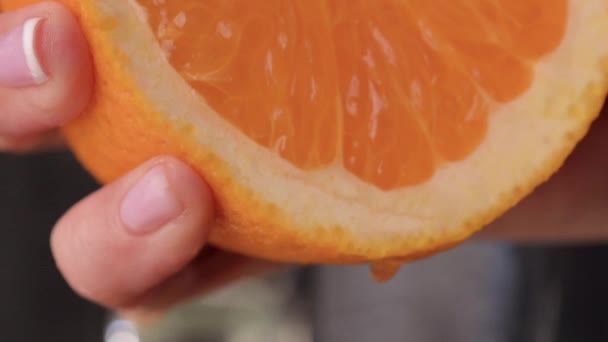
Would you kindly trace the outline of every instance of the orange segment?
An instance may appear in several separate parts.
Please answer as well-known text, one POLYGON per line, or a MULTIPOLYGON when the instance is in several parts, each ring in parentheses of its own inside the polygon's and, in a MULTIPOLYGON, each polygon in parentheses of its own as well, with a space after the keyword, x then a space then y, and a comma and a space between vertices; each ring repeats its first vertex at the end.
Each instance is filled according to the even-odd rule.
MULTIPOLYGON (((419 115, 421 109, 430 102, 425 101, 430 94, 423 89, 426 79, 418 67, 417 56, 408 56, 404 44, 393 44, 396 39, 411 42, 411 46, 422 45, 415 40, 416 31, 389 29, 395 26, 395 22, 406 23, 403 16, 399 17, 387 7, 387 12, 391 17, 385 17, 383 22, 373 18, 369 21, 360 20, 361 16, 371 13, 368 6, 352 6, 347 15, 334 13, 335 18, 340 18, 334 25, 333 37, 336 47, 343 112, 344 134, 342 138, 344 145, 343 163, 345 168, 365 181, 385 189, 423 182, 433 175, 436 163, 424 116, 419 115)), ((349 2, 345 1, 338 8, 347 7, 349 2)))
POLYGON ((432 104, 421 110, 422 113, 434 113, 430 115, 426 114, 428 128, 431 133, 432 142, 436 151, 444 161, 457 161, 466 158, 482 141, 486 133, 488 121, 488 106, 487 99, 479 92, 479 88, 472 79, 459 68, 449 65, 440 66, 436 64, 435 68, 442 71, 437 72, 435 84, 428 87, 428 92, 432 94, 432 104))
POLYGON ((422 183, 432 177, 442 163, 465 159, 483 140, 487 127, 488 107, 493 103, 505 103, 522 94, 532 84, 534 63, 558 45, 566 29, 567 0, 472 0, 412 1, 388 0, 375 1, 329 0, 270 1, 266 0, 166 1, 138 0, 149 13, 150 22, 174 66, 214 109, 257 143, 273 151, 303 170, 319 169, 337 162, 362 180, 386 190, 422 183))
POLYGON ((529 59, 533 61, 556 49, 566 32, 566 23, 568 15, 568 1, 530 0, 499 1, 489 0, 441 0, 435 1, 413 0, 406 2, 408 9, 421 27, 426 27, 438 43, 447 44, 469 43, 503 47, 507 51, 511 51, 514 55, 529 59))
POLYGON ((330 38, 327 34, 329 23, 324 1, 291 2, 275 1, 216 1, 174 2, 141 1, 149 10, 149 20, 172 63, 197 91, 205 95, 206 100, 227 119, 258 143, 275 151, 288 160, 305 169, 310 169, 325 165, 335 160, 339 143, 335 60, 330 38))

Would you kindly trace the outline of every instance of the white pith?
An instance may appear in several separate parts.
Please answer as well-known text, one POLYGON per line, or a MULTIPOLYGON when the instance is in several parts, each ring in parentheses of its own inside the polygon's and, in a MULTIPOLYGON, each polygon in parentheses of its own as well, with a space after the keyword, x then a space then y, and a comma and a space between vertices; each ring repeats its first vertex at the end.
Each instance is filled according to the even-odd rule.
POLYGON ((594 83, 600 83, 604 75, 598 71, 608 53, 608 0, 570 0, 568 31, 560 48, 539 63, 535 80, 528 92, 517 100, 499 108, 491 114, 487 137, 474 153, 462 162, 450 164, 439 170, 430 181, 418 186, 385 192, 363 182, 337 166, 314 172, 303 172, 252 141, 214 112, 163 58, 163 54, 141 13, 131 1, 96 0, 103 14, 114 18, 108 37, 114 40, 127 58, 126 71, 138 83, 138 87, 158 111, 166 114, 176 122, 190 122, 196 129, 198 141, 228 163, 234 180, 251 189, 263 200, 276 205, 288 219, 302 227, 339 226, 351 228, 354 237, 363 243, 392 236, 409 240, 427 230, 444 230, 444 236, 458 237, 464 224, 474 216, 500 206, 500 202, 520 184, 528 184, 530 177, 544 172, 547 164, 553 162, 563 150, 568 136, 585 128, 588 121, 572 114, 592 115, 572 109, 594 83))

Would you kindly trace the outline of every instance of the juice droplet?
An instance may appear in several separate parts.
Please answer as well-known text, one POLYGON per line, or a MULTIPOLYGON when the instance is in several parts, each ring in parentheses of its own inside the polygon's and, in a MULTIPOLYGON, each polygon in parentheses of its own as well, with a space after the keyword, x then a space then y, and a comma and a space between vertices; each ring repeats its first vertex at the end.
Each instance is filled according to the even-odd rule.
POLYGON ((391 280, 398 272, 401 268, 404 262, 402 261, 391 259, 381 260, 375 261, 370 264, 370 269, 372 277, 378 282, 385 282, 391 280))

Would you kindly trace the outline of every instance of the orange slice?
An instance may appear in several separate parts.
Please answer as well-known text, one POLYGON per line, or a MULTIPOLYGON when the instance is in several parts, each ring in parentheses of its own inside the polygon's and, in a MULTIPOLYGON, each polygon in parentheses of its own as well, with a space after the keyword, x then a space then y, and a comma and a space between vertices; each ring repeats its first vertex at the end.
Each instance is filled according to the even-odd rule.
MULTIPOLYGON (((95 98, 86 113, 65 128, 64 133, 83 164, 102 182, 112 181, 140 163, 161 153, 170 153, 187 161, 209 182, 217 196, 219 215, 210 239, 216 246, 257 257, 300 263, 341 263, 372 262, 378 275, 390 275, 402 261, 415 259, 458 244, 515 204, 558 169, 596 117, 607 92, 608 0, 290 0, 62 0, 79 16, 91 45, 98 73, 95 98)), ((10 9, 33 1, 1 0, 10 9)))

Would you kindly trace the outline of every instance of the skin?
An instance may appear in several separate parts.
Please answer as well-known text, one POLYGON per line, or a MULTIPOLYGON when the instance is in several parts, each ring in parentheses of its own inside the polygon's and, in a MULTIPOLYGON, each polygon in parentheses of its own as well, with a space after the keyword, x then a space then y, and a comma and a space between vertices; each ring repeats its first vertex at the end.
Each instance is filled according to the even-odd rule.
MULTIPOLYGON (((206 247, 206 238, 214 213, 212 194, 204 181, 184 163, 170 156, 159 156, 143 164, 112 184, 107 185, 78 202, 57 222, 51 237, 51 245, 58 267, 72 288, 84 298, 139 320, 153 317, 174 305, 242 278, 275 269, 276 265, 227 253, 206 247), (163 224, 161 228, 145 234, 133 233, 120 218, 120 204, 126 193, 147 170, 158 165, 164 166, 173 194, 183 206, 182 215, 163 224)), ((0 150, 7 153, 23 153, 62 146, 56 129, 79 114, 87 104, 91 93, 94 73, 86 43, 74 18, 63 6, 50 2, 45 2, 16 11, 0 14, 0 34, 4 34, 31 17, 42 16, 48 19, 39 34, 43 37, 38 47, 41 60, 50 77, 49 81, 39 86, 15 88, 0 85, 0 150)), ((601 116, 585 140, 558 174, 515 208, 477 235, 481 239, 496 239, 531 243, 542 242, 580 242, 601 240, 608 237, 604 224, 608 219, 608 212, 600 210, 608 205, 608 182, 604 180, 608 169, 608 159, 596 157, 608 154, 608 146, 600 141, 608 126, 608 120, 601 116)))

